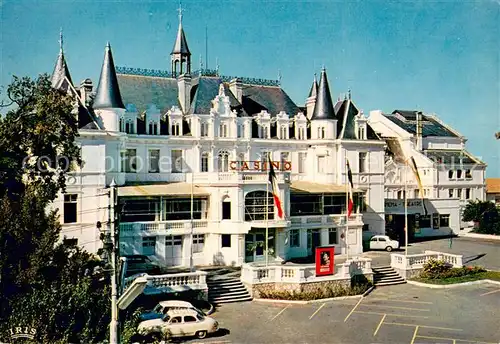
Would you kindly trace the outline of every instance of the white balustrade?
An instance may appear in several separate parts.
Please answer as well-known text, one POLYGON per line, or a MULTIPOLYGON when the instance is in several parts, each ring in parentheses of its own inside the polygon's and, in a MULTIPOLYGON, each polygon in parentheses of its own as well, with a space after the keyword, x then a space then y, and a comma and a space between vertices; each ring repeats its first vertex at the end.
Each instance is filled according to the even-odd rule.
POLYGON ((406 256, 402 254, 391 254, 391 267, 399 269, 404 269, 408 270, 415 269, 421 269, 426 263, 432 259, 440 261, 441 260, 455 267, 463 267, 463 256, 440 252, 426 250, 425 253, 408 255, 406 256))
POLYGON ((147 286, 144 292, 146 294, 156 294, 166 292, 173 292, 191 289, 196 290, 206 290, 208 287, 206 281, 207 272, 202 271, 195 271, 197 272, 170 274, 158 275, 139 274, 125 279, 124 284, 124 290, 132 284, 137 277, 145 277, 147 281, 147 286))
MULTIPOLYGON (((189 230, 191 227, 191 220, 181 220, 177 221, 166 221, 146 222, 142 222, 120 223, 120 232, 130 235, 141 235, 142 233, 153 234, 160 234, 165 231, 174 230, 189 230)), ((207 228, 209 223, 208 220, 193 220, 193 228, 207 228)))
MULTIPOLYGON (((329 215, 322 215, 300 216, 294 216, 290 218, 292 226, 299 227, 303 225, 314 224, 322 224, 326 225, 334 223, 338 225, 344 225, 346 216, 342 214, 333 214, 329 215)), ((349 221, 349 225, 358 225, 362 224, 362 214, 355 214, 350 216, 349 221)))

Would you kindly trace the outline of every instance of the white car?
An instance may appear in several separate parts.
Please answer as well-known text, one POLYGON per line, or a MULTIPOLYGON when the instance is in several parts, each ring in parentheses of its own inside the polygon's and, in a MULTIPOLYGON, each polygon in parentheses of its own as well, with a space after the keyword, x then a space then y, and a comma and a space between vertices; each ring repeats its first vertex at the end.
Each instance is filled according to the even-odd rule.
POLYGON ((395 240, 391 240, 388 236, 382 235, 374 235, 370 240, 370 249, 373 250, 379 249, 388 251, 389 252, 395 249, 399 249, 399 242, 395 240))
POLYGON ((173 309, 168 311, 163 318, 158 318, 140 322, 138 326, 138 332, 144 336, 156 333, 164 333, 169 332, 170 337, 176 337, 195 336, 201 339, 206 337, 208 334, 217 332, 219 328, 218 322, 214 319, 208 316, 204 316, 195 310, 189 309, 173 309))
POLYGON ((162 318, 169 310, 176 309, 191 309, 199 313, 204 317, 205 313, 195 307, 190 303, 186 301, 174 300, 168 300, 166 301, 160 301, 154 309, 149 311, 144 312, 140 315, 140 319, 144 321, 145 320, 150 320, 156 318, 162 318))

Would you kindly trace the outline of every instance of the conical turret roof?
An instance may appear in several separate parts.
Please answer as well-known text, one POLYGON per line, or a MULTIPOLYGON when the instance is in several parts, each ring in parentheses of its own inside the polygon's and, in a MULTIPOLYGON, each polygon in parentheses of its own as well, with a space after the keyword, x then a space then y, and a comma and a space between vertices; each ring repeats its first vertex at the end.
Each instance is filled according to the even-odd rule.
POLYGON ((309 93, 308 98, 315 97, 317 96, 318 85, 316 77, 316 73, 314 76, 314 80, 309 93))
POLYGON ((172 56, 174 54, 191 55, 188 46, 184 31, 182 25, 182 14, 180 14, 179 17, 179 24, 178 31, 175 43, 171 53, 172 56))
POLYGON ((63 48, 63 42, 62 29, 60 35, 60 49, 57 61, 56 62, 53 73, 52 72, 51 83, 52 87, 57 87, 65 77, 66 77, 71 84, 73 84, 70 75, 69 70, 67 64, 65 60, 63 48))
POLYGON ((335 115, 328 82, 325 68, 322 68, 320 80, 317 92, 315 107, 312 115, 311 120, 332 120, 336 119, 335 115))
POLYGON ((93 109, 110 108, 120 108, 125 109, 121 96, 118 83, 113 59, 109 41, 106 46, 104 59, 95 98, 93 104, 93 109))

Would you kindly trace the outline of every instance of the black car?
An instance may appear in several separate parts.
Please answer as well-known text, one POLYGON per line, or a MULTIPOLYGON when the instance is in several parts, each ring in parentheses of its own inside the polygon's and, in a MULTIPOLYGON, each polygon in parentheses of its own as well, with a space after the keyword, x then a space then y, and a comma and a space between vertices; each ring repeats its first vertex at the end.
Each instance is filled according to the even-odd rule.
POLYGON ((143 273, 153 274, 157 274, 161 273, 161 269, 159 265, 151 260, 148 256, 142 255, 127 255, 121 257, 126 258, 127 268, 125 273, 126 277, 136 274, 143 273))

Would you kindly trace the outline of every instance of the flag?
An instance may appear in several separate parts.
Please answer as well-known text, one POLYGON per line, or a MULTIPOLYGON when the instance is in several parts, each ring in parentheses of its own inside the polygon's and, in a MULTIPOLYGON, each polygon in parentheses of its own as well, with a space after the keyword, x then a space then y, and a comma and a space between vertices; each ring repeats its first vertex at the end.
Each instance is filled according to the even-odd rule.
POLYGON ((424 197, 424 192, 421 180, 419 175, 417 165, 412 155, 407 161, 416 179, 419 190, 420 196, 421 197, 424 214, 427 216, 428 214, 425 204, 424 197))
POLYGON ((274 205, 276 206, 278 212, 278 216, 279 218, 283 218, 283 211, 281 201, 279 197, 279 189, 276 175, 274 171, 274 170, 270 156, 268 156, 269 170, 269 181, 271 184, 273 197, 274 201, 274 205))
POLYGON ((347 216, 350 217, 350 215, 351 215, 354 203, 353 202, 353 187, 352 174, 348 160, 346 160, 347 174, 348 180, 347 185, 348 183, 348 209, 347 216))

